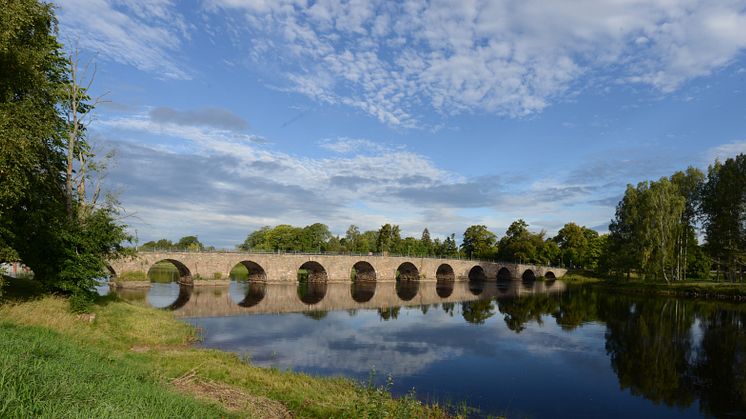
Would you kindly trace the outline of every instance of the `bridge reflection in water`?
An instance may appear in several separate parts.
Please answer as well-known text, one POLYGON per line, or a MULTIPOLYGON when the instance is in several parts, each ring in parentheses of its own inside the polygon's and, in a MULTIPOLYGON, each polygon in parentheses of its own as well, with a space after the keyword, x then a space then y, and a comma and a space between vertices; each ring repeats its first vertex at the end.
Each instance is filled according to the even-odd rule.
POLYGON ((276 283, 231 281, 228 286, 180 286, 176 283, 164 284, 155 284, 148 290, 116 290, 122 298, 132 301, 140 301, 151 306, 173 310, 179 316, 187 317, 228 316, 247 314, 308 312, 360 309, 377 309, 393 307, 414 306, 516 297, 527 294, 563 292, 566 287, 562 280, 543 281, 478 282, 474 281, 432 281, 428 282, 412 281, 384 282, 358 281, 351 284, 318 282, 276 283))

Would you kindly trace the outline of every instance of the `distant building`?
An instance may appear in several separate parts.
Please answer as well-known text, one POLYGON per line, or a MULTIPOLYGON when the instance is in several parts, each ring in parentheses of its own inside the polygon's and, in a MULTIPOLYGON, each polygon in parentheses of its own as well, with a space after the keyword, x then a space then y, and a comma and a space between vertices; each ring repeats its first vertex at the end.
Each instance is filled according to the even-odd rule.
POLYGON ((9 263, 0 263, 0 271, 5 275, 16 278, 22 276, 31 275, 32 271, 27 266, 20 262, 13 262, 9 263))

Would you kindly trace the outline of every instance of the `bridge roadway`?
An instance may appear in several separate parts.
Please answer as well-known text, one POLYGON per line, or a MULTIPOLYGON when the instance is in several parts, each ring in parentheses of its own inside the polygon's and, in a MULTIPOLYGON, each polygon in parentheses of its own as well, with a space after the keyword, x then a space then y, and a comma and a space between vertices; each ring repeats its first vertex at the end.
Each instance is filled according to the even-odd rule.
POLYGON ((249 270, 249 279, 271 282, 297 282, 299 269, 308 270, 310 281, 341 282, 351 282, 353 267, 358 280, 393 281, 397 279, 426 281, 445 280, 504 280, 533 279, 537 277, 560 278, 566 274, 566 269, 536 265, 451 259, 369 255, 335 255, 246 253, 234 252, 138 252, 136 256, 111 261, 110 266, 113 276, 128 271, 146 272, 158 261, 169 261, 176 266, 184 283, 190 283, 193 275, 199 275, 203 278, 213 278, 216 274, 226 279, 237 264, 243 264, 249 270))
POLYGON ((311 284, 309 289, 303 289, 301 285, 286 283, 233 283, 230 287, 196 287, 182 286, 178 298, 170 307, 178 317, 215 317, 247 314, 282 313, 360 309, 384 309, 389 308, 463 302, 496 298, 508 298, 531 294, 563 292, 567 287, 560 281, 520 281, 475 283, 471 282, 422 282, 396 283, 395 282, 367 283, 361 288, 356 285, 337 283, 321 283, 311 284))

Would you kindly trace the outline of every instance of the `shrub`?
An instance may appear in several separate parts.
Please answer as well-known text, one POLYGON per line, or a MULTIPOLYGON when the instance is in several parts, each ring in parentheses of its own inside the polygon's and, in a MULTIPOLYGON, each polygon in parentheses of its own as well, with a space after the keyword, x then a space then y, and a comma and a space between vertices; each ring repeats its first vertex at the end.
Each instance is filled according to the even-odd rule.
POLYGON ((93 297, 90 293, 79 292, 73 294, 69 299, 69 307, 71 312, 77 314, 84 314, 91 313, 94 303, 93 297))
POLYGON ((220 272, 214 272, 213 274, 213 278, 214 280, 218 280, 222 279, 222 273, 220 272))

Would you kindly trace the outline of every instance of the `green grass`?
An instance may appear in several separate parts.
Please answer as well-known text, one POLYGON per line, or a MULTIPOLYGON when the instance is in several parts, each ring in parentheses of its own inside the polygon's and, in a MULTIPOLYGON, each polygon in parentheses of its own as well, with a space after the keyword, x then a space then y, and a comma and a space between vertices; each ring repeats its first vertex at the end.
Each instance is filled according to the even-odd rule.
POLYGON ((118 275, 116 278, 117 281, 149 281, 148 275, 144 272, 140 271, 125 271, 118 275))
POLYGON ((163 386, 159 377, 141 364, 126 357, 110 355, 96 347, 87 348, 73 342, 61 334, 45 328, 20 326, 2 322, 0 329, 0 417, 48 417, 52 418, 73 417, 191 417, 195 418, 216 417, 235 417, 230 413, 217 405, 198 400, 163 386))
POLYGON ((297 417, 381 418, 448 417, 440 407, 423 405, 412 397, 394 399, 385 388, 366 387, 345 378, 326 378, 254 366, 237 355, 216 350, 197 349, 190 345, 197 339, 196 329, 175 319, 172 313, 131 304, 110 297, 100 299, 93 309, 95 320, 70 313, 67 299, 47 296, 20 302, 10 302, 0 305, 0 361, 0 417, 178 417, 227 417, 231 414, 247 417, 266 416, 262 408, 267 402, 282 406, 297 417), (176 391, 172 381, 192 371, 196 378, 242 392, 261 401, 230 412, 224 406, 194 398, 193 394, 176 391))

